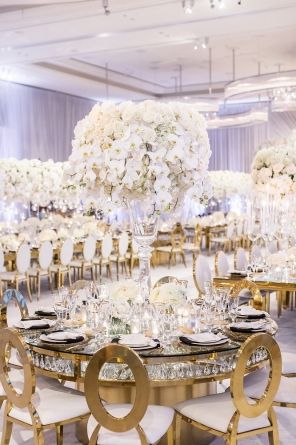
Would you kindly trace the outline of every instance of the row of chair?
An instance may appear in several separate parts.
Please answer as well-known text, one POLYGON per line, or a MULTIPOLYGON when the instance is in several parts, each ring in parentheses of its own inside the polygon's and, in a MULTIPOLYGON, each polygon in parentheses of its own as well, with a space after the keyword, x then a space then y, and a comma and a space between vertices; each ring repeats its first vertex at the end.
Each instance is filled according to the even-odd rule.
POLYGON ((279 434, 276 416, 273 406, 295 406, 295 397, 296 381, 292 378, 281 377, 281 352, 276 342, 269 334, 254 334, 241 346, 236 358, 236 365, 231 378, 230 390, 223 393, 186 400, 177 404, 174 408, 152 405, 148 405, 150 386, 149 378, 146 370, 137 354, 125 346, 113 344, 101 348, 90 361, 86 370, 84 383, 85 395, 52 379, 35 375, 32 359, 26 345, 14 330, 6 329, 1 331, 0 344, 0 402, 5 401, 4 420, 4 427, 2 435, 2 445, 9 445, 14 422, 33 431, 35 445, 44 445, 44 430, 55 428, 57 445, 63 445, 63 426, 83 419, 88 420, 89 445, 107 445, 111 443, 135 445, 155 444, 167 433, 167 445, 180 444, 182 420, 198 428, 224 438, 227 444, 236 445, 239 439, 267 432, 270 445, 279 445, 279 434), (112 404, 102 401, 99 395, 99 374, 104 364, 115 360, 119 363, 127 363, 134 375, 136 394, 134 404, 112 404), (264 346, 270 362, 270 370, 264 369, 244 377, 248 372, 249 358, 258 348, 264 346), (7 347, 13 347, 17 349, 22 365, 22 371, 12 371, 8 377, 7 347), (262 389, 262 376, 267 379, 267 387, 262 389))
POLYGON ((119 268, 122 264, 126 275, 130 274, 135 262, 138 258, 137 251, 137 246, 133 241, 129 250, 129 238, 127 232, 124 232, 119 236, 117 249, 115 251, 111 234, 106 234, 102 241, 99 256, 96 256, 97 244, 96 240, 91 236, 87 237, 83 245, 82 255, 73 259, 74 249, 74 245, 72 239, 68 239, 63 242, 58 254, 57 261, 54 262, 54 251, 51 241, 42 242, 38 252, 38 260, 31 268, 31 251, 28 243, 23 243, 19 248, 16 254, 15 263, 15 270, 11 271, 6 271, 4 264, 4 254, 2 249, 0 249, 0 286, 2 294, 2 284, 9 284, 18 290, 20 282, 26 282, 28 294, 32 302, 32 288, 37 288, 37 298, 40 299, 41 283, 41 277, 48 277, 49 286, 51 289, 54 276, 58 288, 63 284, 65 275, 68 277, 69 284, 71 284, 71 273, 74 272, 74 278, 83 278, 86 271, 90 270, 92 279, 98 279, 98 271, 101 278, 102 268, 106 267, 108 275, 112 278, 112 264, 116 264, 117 280, 119 277, 119 268))

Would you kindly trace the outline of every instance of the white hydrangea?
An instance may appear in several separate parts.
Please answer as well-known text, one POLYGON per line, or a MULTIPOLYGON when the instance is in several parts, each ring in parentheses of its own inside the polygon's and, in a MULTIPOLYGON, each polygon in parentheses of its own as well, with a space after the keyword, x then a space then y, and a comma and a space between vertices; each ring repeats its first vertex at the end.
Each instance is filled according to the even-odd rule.
POLYGON ((230 171, 209 171, 210 180, 212 187, 212 194, 214 198, 219 199, 237 194, 243 196, 247 196, 251 193, 252 189, 252 178, 250 174, 242 172, 230 171))
POLYGON ((151 195, 158 209, 163 211, 170 210, 179 197, 183 195, 188 189, 193 188, 194 194, 199 200, 203 200, 206 187, 208 162, 211 155, 205 120, 192 105, 180 103, 162 103, 154 101, 145 101, 140 103, 124 102, 120 104, 106 103, 95 105, 89 114, 76 125, 68 174, 69 180, 74 186, 84 188, 84 200, 91 200, 91 204, 109 211, 111 204, 122 205, 126 198, 134 198, 146 195, 151 195))
POLYGON ((162 285, 153 289, 150 296, 150 302, 156 305, 168 305, 177 306, 186 303, 186 288, 181 285, 173 283, 166 283, 162 285))
POLYGON ((55 162, 50 159, 44 162, 36 159, 29 160, 27 159, 18 160, 13 158, 0 159, 0 180, 1 186, 0 190, 2 199, 26 204, 30 202, 35 205, 44 207, 52 203, 63 204, 73 208, 79 204, 79 198, 76 190, 71 189, 69 190, 64 182, 64 172, 68 167, 68 162, 55 162))
POLYGON ((252 164, 252 178, 258 190, 264 191, 268 185, 270 193, 279 193, 283 195, 291 193, 295 193, 296 189, 296 133, 294 132, 290 138, 267 143, 257 152, 252 164))

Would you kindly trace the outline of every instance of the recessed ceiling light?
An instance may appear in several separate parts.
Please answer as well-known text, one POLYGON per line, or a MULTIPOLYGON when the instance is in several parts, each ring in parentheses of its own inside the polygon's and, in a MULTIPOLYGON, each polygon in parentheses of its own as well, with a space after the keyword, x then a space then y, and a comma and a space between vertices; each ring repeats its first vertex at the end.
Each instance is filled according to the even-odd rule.
POLYGON ((105 38, 110 36, 112 34, 105 32, 97 34, 97 37, 101 38, 105 38))

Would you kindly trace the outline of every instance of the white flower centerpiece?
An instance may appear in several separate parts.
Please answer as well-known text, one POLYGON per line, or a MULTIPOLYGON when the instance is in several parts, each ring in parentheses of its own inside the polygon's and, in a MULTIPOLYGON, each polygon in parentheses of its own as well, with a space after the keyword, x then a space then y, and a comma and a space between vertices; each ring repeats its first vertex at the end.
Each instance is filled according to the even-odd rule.
POLYGON ((159 305, 170 305, 174 307, 184 304, 186 301, 187 290, 184 286, 173 283, 165 283, 155 288, 151 291, 150 300, 152 304, 159 305))
POLYGON ((296 192, 296 133, 290 138, 265 144, 256 154, 252 164, 252 177, 257 189, 260 191, 266 191, 267 187, 270 193, 285 195, 296 192))
POLYGON ((237 194, 241 196, 249 196, 252 190, 252 176, 248 173, 234 171, 220 170, 217 171, 210 171, 209 174, 213 192, 212 191, 213 198, 219 199, 232 196, 237 194))
POLYGON ((76 125, 72 153, 69 159, 70 173, 72 184, 83 188, 86 199, 105 211, 115 206, 122 206, 125 202, 129 207, 134 238, 139 245, 141 294, 148 299, 151 285, 150 274, 150 266, 151 244, 156 237, 158 216, 160 212, 172 211, 181 200, 186 191, 191 189, 191 196, 198 200, 204 199, 210 150, 205 120, 192 105, 180 103, 162 103, 154 101, 146 101, 138 103, 126 102, 118 104, 109 103, 97 104, 85 118, 76 125))

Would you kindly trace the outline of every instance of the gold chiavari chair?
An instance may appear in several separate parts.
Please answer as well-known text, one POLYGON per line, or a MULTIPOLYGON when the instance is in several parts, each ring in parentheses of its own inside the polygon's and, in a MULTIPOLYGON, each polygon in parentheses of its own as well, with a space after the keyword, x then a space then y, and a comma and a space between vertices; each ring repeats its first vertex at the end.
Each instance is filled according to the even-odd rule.
POLYGON ((212 281, 212 275, 211 270, 209 266, 208 260, 205 256, 199 255, 198 257, 194 258, 194 260, 192 266, 193 280, 196 288, 200 297, 204 295, 205 293, 205 286, 206 282, 212 281))
POLYGON ((35 445, 44 445, 44 438, 43 431, 49 429, 56 429, 56 445, 62 445, 63 441, 63 425, 73 423, 82 420, 86 420, 89 416, 89 410, 84 395, 78 391, 65 387, 54 379, 48 379, 41 377, 36 378, 30 353, 23 341, 17 334, 15 330, 6 328, 1 332, 0 343, 0 381, 7 397, 3 416, 4 420, 4 426, 2 434, 2 445, 9 445, 11 438, 13 424, 18 424, 25 428, 33 431, 35 445), (10 377, 6 357, 7 346, 16 348, 23 366, 23 375, 21 380, 14 381, 10 377))
POLYGON ((201 226, 197 224, 194 231, 194 235, 193 242, 185 242, 183 246, 184 251, 186 251, 191 252, 193 256, 193 260, 197 255, 201 253, 202 232, 202 228, 201 226))
POLYGON ((217 251, 215 255, 214 265, 215 275, 218 276, 226 276, 230 269, 228 260, 226 254, 223 252, 225 251, 217 251))
POLYGON ((141 360, 137 354, 129 348, 121 345, 112 344, 102 348, 93 356, 88 365, 85 376, 85 393, 88 405, 92 414, 89 420, 88 425, 89 445, 116 443, 118 445, 124 444, 135 445, 150 445, 158 443, 162 436, 167 435, 167 445, 173 445, 173 429, 174 409, 162 406, 148 405, 150 390, 149 379, 146 369, 143 365, 141 360), (134 404, 109 404, 103 403, 99 395, 99 381, 98 377, 104 364, 109 362, 123 363, 127 364, 134 376, 136 393, 135 397, 134 404))
POLYGON ((175 284, 180 285, 184 284, 186 282, 187 285, 188 283, 188 281, 186 280, 180 280, 177 278, 173 276, 165 276, 156 281, 154 285, 153 284, 153 288, 156 288, 161 286, 164 284, 171 283, 175 284))
POLYGON ((280 349, 273 337, 268 334, 254 334, 241 347, 237 354, 235 368, 231 380, 230 392, 222 393, 193 399, 177 404, 175 408, 177 413, 176 422, 176 445, 180 445, 180 426, 182 420, 200 429, 205 430, 216 436, 223 438, 226 445, 236 445, 240 439, 264 433, 268 433, 270 445, 279 445, 279 436, 276 416, 272 404, 279 387, 281 375, 281 356, 280 349), (266 389, 257 401, 250 401, 244 385, 244 376, 248 372, 247 368, 250 357, 262 345, 266 349, 270 363, 270 369, 266 389))
POLYGON ((173 259, 176 264, 176 255, 180 255, 184 265, 185 265, 186 268, 186 263, 185 254, 183 246, 184 246, 185 236, 183 232, 172 232, 171 235, 170 240, 170 244, 166 246, 160 246, 155 248, 156 252, 159 253, 164 253, 168 255, 168 266, 170 267, 172 261, 173 259))
POLYGON ((240 271, 246 271, 249 261, 249 255, 248 251, 241 247, 239 247, 235 250, 234 255, 234 269, 240 271))
POLYGON ((231 288, 229 296, 234 298, 239 297, 242 291, 248 291, 248 292, 245 299, 242 295, 243 300, 244 299, 251 301, 252 305, 257 308, 260 309, 264 308, 265 309, 269 307, 269 301, 266 301, 268 295, 262 295, 258 287, 255 283, 251 281, 246 279, 241 279, 231 288))
POLYGON ((28 271, 30 266, 31 256, 31 251, 29 246, 26 242, 20 245, 16 254, 16 270, 4 272, 0 272, 0 295, 2 295, 3 289, 3 284, 4 282, 7 286, 10 285, 19 291, 19 286, 21 282, 26 282, 28 295, 31 302, 32 300, 30 285, 28 271))
POLYGON ((26 318, 30 315, 29 314, 25 298, 24 297, 20 292, 15 289, 7 289, 4 293, 0 300, 0 328, 4 328, 8 326, 7 321, 7 308, 9 304, 9 303, 14 302, 16 303, 18 308, 20 312, 21 318, 26 318))

